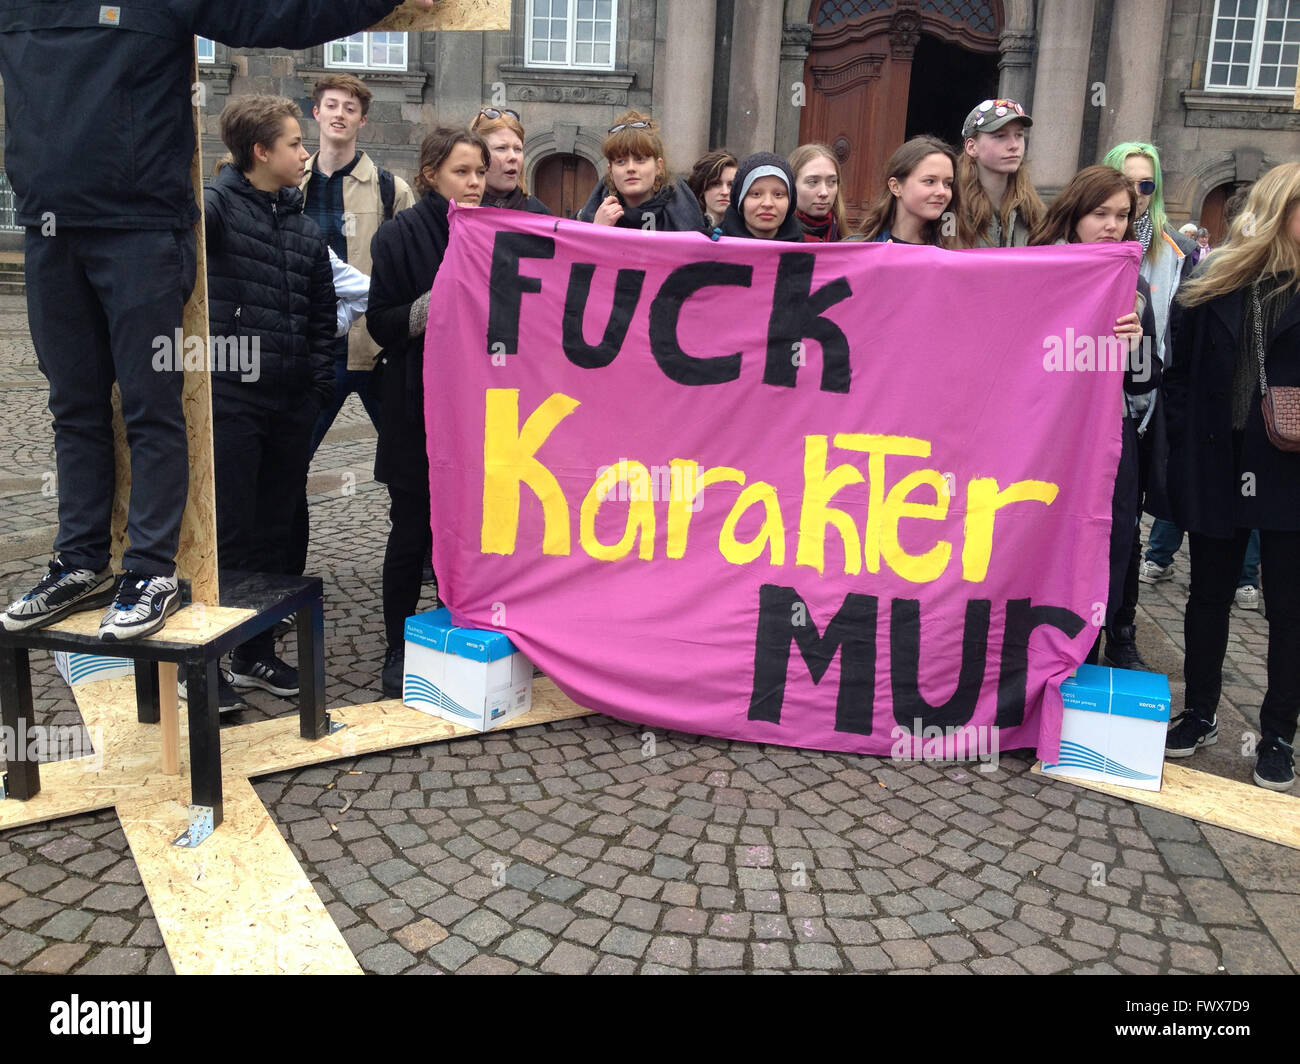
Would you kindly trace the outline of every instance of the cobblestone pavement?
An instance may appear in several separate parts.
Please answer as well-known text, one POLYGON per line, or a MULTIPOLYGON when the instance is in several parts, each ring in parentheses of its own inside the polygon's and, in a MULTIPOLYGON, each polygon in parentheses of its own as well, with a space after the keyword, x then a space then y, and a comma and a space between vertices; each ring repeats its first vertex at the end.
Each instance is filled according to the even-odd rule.
MULTIPOLYGON (((1005 757, 991 774, 954 764, 913 764, 657 732, 600 716, 392 752, 263 778, 255 786, 366 971, 378 973, 811 971, 1291 973, 1300 969, 1300 853, 1030 774, 1028 763, 1005 757)), ((0 833, 0 971, 115 973, 172 970, 117 818, 106 813, 0 833)), ((325 575, 329 705, 374 700, 382 651, 378 570, 386 528, 386 493, 368 479, 374 437, 353 398, 313 464, 311 568, 325 575)), ((54 498, 41 494, 42 475, 52 467, 47 417, 19 299, 0 297, 0 414, 6 428, 0 461, 0 545, 26 542, 54 520, 54 498)), ((1246 781, 1252 768, 1239 736, 1257 727, 1266 629, 1258 613, 1235 612, 1218 746, 1197 755, 1196 767, 1246 781)), ((1149 662, 1178 679, 1187 563, 1181 554, 1175 580, 1144 589, 1139 640, 1149 662)), ((80 715, 47 655, 35 655, 33 665, 37 722, 75 727, 80 715)), ((25 587, 44 564, 49 535, 39 547, 0 558, 0 589, 25 587)), ((292 712, 287 703, 259 692, 241 722, 292 712)))

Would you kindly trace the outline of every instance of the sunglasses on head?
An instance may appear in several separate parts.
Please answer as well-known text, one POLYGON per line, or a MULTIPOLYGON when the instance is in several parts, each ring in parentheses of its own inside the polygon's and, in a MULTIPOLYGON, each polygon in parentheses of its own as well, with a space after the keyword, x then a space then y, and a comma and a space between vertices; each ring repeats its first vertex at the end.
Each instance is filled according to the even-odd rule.
POLYGON ((623 123, 618 124, 609 128, 608 133, 612 135, 621 131, 627 128, 638 129, 650 128, 650 121, 640 120, 631 122, 623 123))
POLYGON ((475 127, 481 119, 485 118, 489 120, 493 120, 508 116, 512 118, 516 121, 520 121, 520 115, 515 111, 511 109, 500 109, 488 107, 490 108, 483 108, 479 113, 474 122, 475 127))
POLYGON ((1154 180, 1149 179, 1139 181, 1135 184, 1140 195, 1149 196, 1155 193, 1156 184, 1154 180))

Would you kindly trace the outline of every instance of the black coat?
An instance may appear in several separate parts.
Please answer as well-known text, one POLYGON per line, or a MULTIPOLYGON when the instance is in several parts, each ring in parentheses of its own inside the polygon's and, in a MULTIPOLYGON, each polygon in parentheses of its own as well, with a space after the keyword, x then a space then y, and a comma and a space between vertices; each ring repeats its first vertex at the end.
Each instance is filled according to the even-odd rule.
POLYGON ((397 8, 399 0, 134 0, 117 6, 77 0, 0 0, 0 76, 4 83, 6 145, 4 163, 16 195, 18 224, 40 226, 51 211, 59 226, 129 229, 188 229, 198 217, 189 175, 195 143, 192 116, 191 70, 195 34, 234 46, 305 48, 364 29, 397 8))
POLYGON ((379 228, 371 244, 372 272, 366 323, 371 335, 381 347, 378 366, 381 412, 375 464, 375 480, 411 491, 428 491, 428 469, 424 420, 423 361, 425 334, 410 337, 411 304, 430 291, 448 243, 448 200, 429 191, 411 208, 402 211, 379 228))
POLYGON ((270 408, 298 406, 311 394, 322 408, 333 397, 334 379, 332 351, 337 324, 336 299, 327 246, 317 223, 302 213, 302 192, 289 186, 274 194, 258 190, 232 165, 225 165, 204 192, 210 334, 242 345, 257 340, 257 379, 246 379, 238 365, 222 370, 217 342, 213 346, 213 394, 270 408))
MULTIPOLYGON (((1241 528, 1300 532, 1300 453, 1285 453, 1271 445, 1264 428, 1259 404, 1257 374, 1239 458, 1234 455, 1231 410, 1231 389, 1247 289, 1241 289, 1182 311, 1175 339, 1174 357, 1164 377, 1169 453, 1167 472, 1168 489, 1175 522, 1184 530, 1225 539, 1241 528), (1253 491, 1243 491, 1243 475, 1253 473, 1253 491)), ((1300 296, 1293 297, 1285 309, 1266 350, 1266 372, 1270 386, 1300 386, 1300 296)))
MULTIPOLYGON (((709 232, 708 224, 694 195, 683 180, 663 186, 649 201, 637 207, 630 207, 624 204, 625 213, 615 225, 620 228, 669 232, 709 232), (653 223, 646 223, 647 216, 653 217, 653 223)), ((581 221, 594 222, 595 212, 610 193, 602 182, 595 189, 577 217, 581 221)))

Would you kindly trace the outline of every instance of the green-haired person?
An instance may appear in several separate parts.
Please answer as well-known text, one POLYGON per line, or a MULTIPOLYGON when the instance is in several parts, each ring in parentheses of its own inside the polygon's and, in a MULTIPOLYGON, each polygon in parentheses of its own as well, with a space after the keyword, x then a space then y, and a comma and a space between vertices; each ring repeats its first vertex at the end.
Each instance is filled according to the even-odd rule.
MULTIPOLYGON (((1195 266, 1195 242, 1178 232, 1168 221, 1164 204, 1161 168, 1158 149, 1150 143, 1127 142, 1115 146, 1104 156, 1104 164, 1124 174, 1134 185, 1137 197, 1134 231, 1144 250, 1139 272, 1150 288, 1151 307, 1156 327, 1155 352, 1163 367, 1168 365, 1172 344, 1169 327, 1170 313, 1176 291, 1195 266)), ((1159 520, 1167 517, 1162 460, 1165 448, 1163 418, 1157 414, 1157 393, 1125 397, 1133 417, 1138 421, 1140 482, 1139 509, 1149 511, 1159 520)), ((1141 535, 1135 536, 1121 603, 1108 626, 1107 664, 1123 668, 1146 668, 1136 643, 1136 613, 1141 566, 1141 535)))

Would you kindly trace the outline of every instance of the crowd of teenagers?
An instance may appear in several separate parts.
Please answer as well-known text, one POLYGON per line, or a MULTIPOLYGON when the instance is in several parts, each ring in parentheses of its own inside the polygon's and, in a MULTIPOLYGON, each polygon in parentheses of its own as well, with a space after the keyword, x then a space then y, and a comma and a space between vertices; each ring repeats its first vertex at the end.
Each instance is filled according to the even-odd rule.
MULTIPOLYGON (((1300 705, 1300 410, 1291 404, 1300 371, 1300 162, 1274 167, 1239 198, 1227 238, 1211 255, 1205 230, 1182 234, 1166 218, 1159 153, 1151 143, 1123 143, 1075 176, 1048 206, 1035 191, 1026 154, 1032 117, 1014 100, 984 100, 967 117, 956 146, 930 135, 909 139, 888 159, 881 187, 865 190, 859 224, 847 221, 839 160, 824 144, 801 145, 789 157, 709 151, 680 179, 669 170, 657 121, 634 110, 618 118, 604 142, 605 171, 576 219, 648 233, 697 232, 713 239, 922 244, 949 251, 1111 241, 1139 241, 1143 252, 1132 308, 1114 323, 1115 336, 1159 356, 1139 374, 1137 357, 1125 374, 1121 455, 1113 491, 1108 610, 1090 659, 1118 667, 1145 668, 1137 647, 1136 608, 1140 583, 1168 579, 1184 533, 1190 541, 1190 589, 1185 618, 1186 710, 1171 724, 1166 754, 1180 758, 1214 742, 1230 611, 1244 579, 1257 596, 1262 565, 1269 632, 1266 691, 1254 777, 1261 786, 1286 790, 1293 781, 1293 745, 1300 705), (1159 519, 1143 560, 1138 523, 1144 510, 1159 519)), ((387 652, 380 671, 384 694, 401 693, 405 619, 417 610, 429 564, 432 520, 423 410, 423 350, 431 289, 447 247, 450 203, 550 213, 526 188, 520 115, 486 106, 465 126, 436 128, 424 138, 411 184, 381 168, 356 144, 372 95, 351 75, 331 75, 314 87, 320 149, 308 155, 294 102, 270 95, 236 98, 221 115, 221 136, 230 153, 205 191, 211 332, 260 340, 259 374, 238 365, 213 368, 213 394, 219 563, 225 568, 301 574, 307 555, 306 475, 311 458, 348 395, 355 390, 378 432, 375 475, 389 491, 391 525, 381 571, 387 652)), ((35 627, 102 601, 102 573, 86 569, 69 582, 69 562, 56 556, 44 581, 0 618, 6 628, 35 627)), ((243 705, 238 688, 258 687, 286 696, 298 692, 297 672, 278 657, 271 632, 238 649, 220 679, 223 710, 243 705)), ((132 628, 120 626, 113 637, 130 639, 160 626, 175 600, 132 628)))

